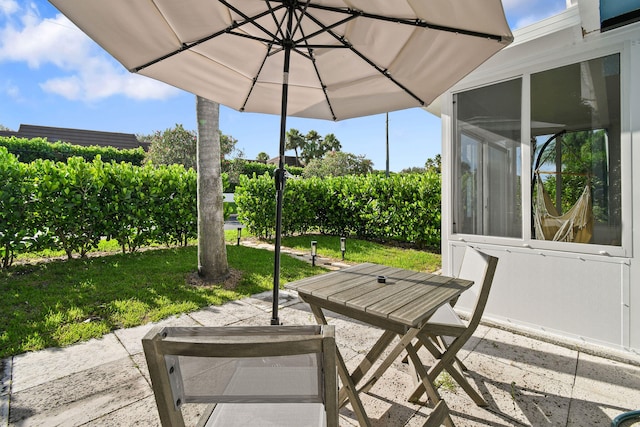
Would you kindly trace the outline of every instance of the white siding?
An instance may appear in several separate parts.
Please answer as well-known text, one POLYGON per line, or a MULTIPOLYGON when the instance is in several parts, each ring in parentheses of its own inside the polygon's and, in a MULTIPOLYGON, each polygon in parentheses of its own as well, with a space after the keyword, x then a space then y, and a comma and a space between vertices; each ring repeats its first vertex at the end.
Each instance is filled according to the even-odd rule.
MULTIPOLYGON (((625 289, 629 287, 628 278, 629 265, 627 260, 608 257, 601 257, 527 249, 507 249, 490 245, 479 245, 480 249, 499 258, 499 262, 485 315, 489 319, 513 325, 520 325, 544 332, 623 350, 623 335, 626 328, 623 321, 625 289)), ((473 303, 473 296, 469 293, 458 301, 457 307, 465 311, 471 311, 473 303)), ((451 254, 454 265, 458 266, 462 258, 463 246, 451 245, 451 254)))

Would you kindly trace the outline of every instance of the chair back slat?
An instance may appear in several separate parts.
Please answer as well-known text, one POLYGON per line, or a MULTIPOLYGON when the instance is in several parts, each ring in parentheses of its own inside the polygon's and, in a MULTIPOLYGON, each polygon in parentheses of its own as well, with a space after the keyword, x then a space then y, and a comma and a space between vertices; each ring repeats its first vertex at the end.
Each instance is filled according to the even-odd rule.
POLYGON ((463 279, 472 280, 479 285, 479 289, 469 322, 469 328, 475 330, 481 319, 488 300, 498 262, 498 258, 488 255, 473 248, 467 247, 464 254, 460 271, 458 277, 463 279))

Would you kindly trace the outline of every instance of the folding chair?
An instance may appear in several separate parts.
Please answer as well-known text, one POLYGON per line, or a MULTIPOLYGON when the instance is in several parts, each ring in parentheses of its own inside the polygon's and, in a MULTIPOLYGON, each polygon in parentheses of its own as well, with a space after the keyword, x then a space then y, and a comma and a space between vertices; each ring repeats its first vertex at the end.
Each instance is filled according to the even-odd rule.
MULTIPOLYGON (((481 320, 488 298, 498 261, 496 257, 490 256, 467 246, 458 277, 469 280, 473 280, 479 287, 476 303, 468 323, 460 318, 451 305, 445 305, 439 308, 436 312, 428 321, 427 326, 418 337, 418 345, 422 345, 438 360, 428 371, 428 376, 432 383, 443 370, 449 373, 473 400, 478 406, 487 406, 486 402, 482 397, 469 383, 462 372, 467 370, 457 356, 457 352, 463 347, 475 331, 481 320)), ((414 392, 410 397, 409 401, 417 401, 425 391, 422 385, 418 384, 414 392)), ((468 292, 472 292, 477 289, 475 284, 468 292)))
POLYGON ((450 416, 449 409, 444 400, 438 401, 438 403, 430 414, 425 424, 423 424, 423 427, 438 427, 442 425, 453 425, 453 422, 450 416))
POLYGON ((213 327, 175 327, 155 328, 144 337, 142 342, 162 427, 183 427, 188 414, 200 415, 197 426, 292 426, 317 426, 338 427, 336 349, 333 326, 318 326, 213 327), (190 404, 209 404, 205 408, 190 404))

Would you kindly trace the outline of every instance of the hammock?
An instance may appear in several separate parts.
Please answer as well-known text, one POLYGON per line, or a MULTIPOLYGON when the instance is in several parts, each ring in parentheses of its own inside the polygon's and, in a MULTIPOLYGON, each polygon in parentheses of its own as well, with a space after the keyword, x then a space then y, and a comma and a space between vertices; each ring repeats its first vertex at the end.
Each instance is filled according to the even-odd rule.
POLYGON ((535 224, 535 231, 536 239, 543 240, 547 240, 582 243, 588 243, 591 239, 593 232, 593 224, 591 194, 589 183, 585 188, 582 194, 574 205, 563 216, 558 214, 538 175, 537 184, 536 199, 534 220, 535 224))

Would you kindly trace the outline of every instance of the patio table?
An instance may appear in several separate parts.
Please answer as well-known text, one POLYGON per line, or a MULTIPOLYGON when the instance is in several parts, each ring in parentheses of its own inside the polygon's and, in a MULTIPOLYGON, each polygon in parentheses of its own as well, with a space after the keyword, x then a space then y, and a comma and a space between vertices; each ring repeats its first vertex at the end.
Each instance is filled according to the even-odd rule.
POLYGON ((353 372, 349 373, 339 350, 337 356, 338 370, 343 386, 340 391, 339 400, 341 406, 350 401, 360 424, 367 427, 370 423, 358 394, 368 391, 402 352, 406 351, 411 359, 416 375, 424 385, 428 396, 435 405, 441 399, 431 383, 412 343, 433 313, 441 306, 456 298, 472 285, 473 281, 367 263, 288 283, 285 288, 297 291, 300 299, 309 304, 318 324, 328 324, 323 310, 329 310, 385 330, 382 335, 369 351, 360 364, 353 372), (356 387, 391 343, 397 334, 400 340, 364 384, 360 388, 356 387))

